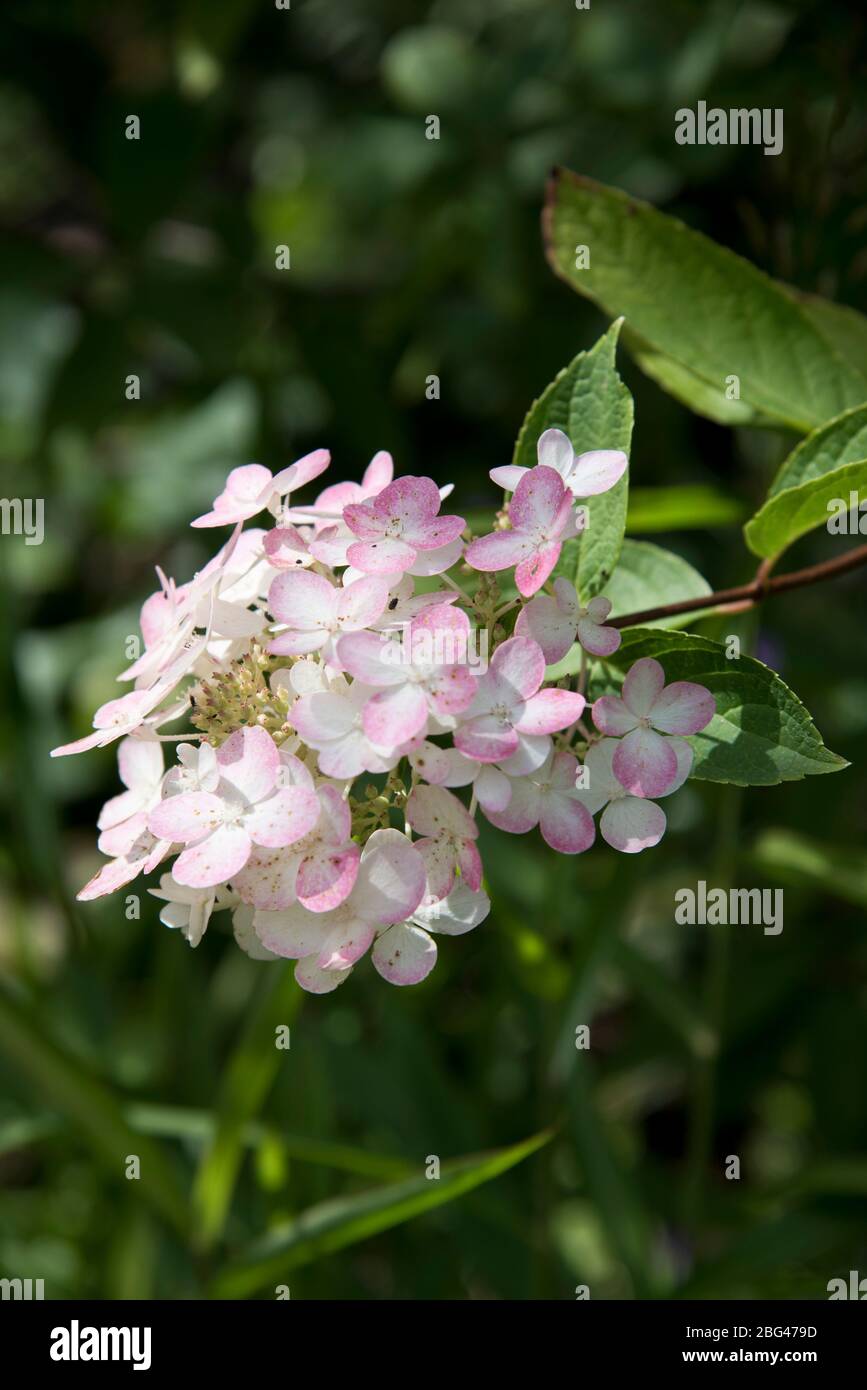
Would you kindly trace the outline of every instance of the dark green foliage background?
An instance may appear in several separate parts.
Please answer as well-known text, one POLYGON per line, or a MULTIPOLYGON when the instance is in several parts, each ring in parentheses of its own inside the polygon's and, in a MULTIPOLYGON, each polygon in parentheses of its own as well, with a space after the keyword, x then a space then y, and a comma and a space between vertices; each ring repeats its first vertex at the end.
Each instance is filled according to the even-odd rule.
MULTIPOLYGON (((217 924, 195 953, 159 924, 153 899, 127 922, 121 897, 80 908, 72 895, 96 866, 93 821, 114 784, 114 750, 49 764, 46 750, 88 730, 91 710, 108 697, 156 563, 185 580, 207 555, 187 522, 211 500, 228 467, 254 458, 277 470, 312 446, 332 447, 335 477, 356 476, 377 448, 393 450, 399 469, 457 483, 457 510, 478 510, 496 499, 486 470, 507 461, 526 408, 562 365, 604 330, 604 319, 553 276, 543 259, 538 218, 549 166, 559 162, 654 202, 791 283, 867 310, 865 16, 849 4, 596 0, 582 13, 567 0, 295 0, 287 13, 262 0, 152 4, 19 1, 4 7, 0 64, 0 444, 3 496, 45 497, 45 545, 2 537, 0 968, 30 1027, 124 1105, 190 1110, 205 1127, 266 966, 245 959, 217 924), (785 108, 785 152, 675 145, 674 110, 697 102, 785 108), (142 376, 141 402, 123 399, 127 373, 142 376), (291 271, 273 269, 277 244, 291 246, 291 271), (142 118, 140 142, 123 138, 128 113, 142 118), (425 116, 441 117, 440 142, 424 139, 425 116), (441 377, 441 400, 424 399, 428 374, 441 377)), ((147 1204, 80 1113, 73 1121, 41 1070, 0 1045, 0 1275, 45 1278, 47 1296, 198 1298, 229 1252, 320 1200, 367 1186, 409 1166, 512 1143, 553 1122, 556 1139, 513 1171, 458 1201, 291 1274, 293 1298, 570 1298, 585 1283, 594 1297, 824 1297, 828 1279, 867 1266, 867 948, 866 943, 867 703, 863 576, 774 600, 751 626, 741 619, 701 630, 752 640, 810 708, 829 746, 853 763, 844 773, 747 793, 694 783, 671 802, 671 833, 659 850, 628 859, 602 847, 573 860, 485 828, 483 850, 495 911, 474 935, 443 942, 435 975, 414 991, 388 988, 365 963, 336 996, 304 999, 238 1183, 222 1245, 202 1263, 147 1204), (740 886, 786 886, 783 935, 674 925, 675 888, 731 877, 740 886), (348 1146, 343 1167, 308 1161, 301 1138, 348 1146), (592 1051, 574 1049, 579 1024, 592 1024, 592 1051), (724 1179, 729 1154, 741 1155, 741 1181, 724 1179)), ((667 398, 621 354, 621 370, 636 400, 632 486, 713 485, 751 515, 793 438, 711 425, 667 398)), ((657 536, 722 585, 753 573, 738 527, 692 526, 657 536)), ((166 1139, 171 1163, 188 1186, 202 1141, 166 1139)), ((829 557, 842 542, 821 532, 798 543, 787 564, 829 557)))

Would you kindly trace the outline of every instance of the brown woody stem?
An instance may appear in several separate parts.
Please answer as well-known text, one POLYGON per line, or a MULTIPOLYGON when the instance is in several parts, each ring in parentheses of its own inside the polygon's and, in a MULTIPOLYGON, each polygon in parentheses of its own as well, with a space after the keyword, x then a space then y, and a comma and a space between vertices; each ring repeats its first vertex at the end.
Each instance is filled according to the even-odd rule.
POLYGON ((719 591, 703 596, 607 619, 606 625, 621 628, 643 624, 665 617, 701 610, 722 608, 728 612, 739 612, 750 608, 774 594, 822 582, 863 566, 867 565, 867 545, 856 548, 841 557, 786 574, 771 577, 770 572, 773 561, 763 560, 754 579, 747 584, 719 591))

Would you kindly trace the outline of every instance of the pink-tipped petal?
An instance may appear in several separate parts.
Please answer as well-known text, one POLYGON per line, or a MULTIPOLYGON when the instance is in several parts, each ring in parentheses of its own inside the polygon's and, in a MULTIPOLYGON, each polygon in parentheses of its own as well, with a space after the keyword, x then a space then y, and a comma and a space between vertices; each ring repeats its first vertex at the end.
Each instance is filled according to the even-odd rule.
POLYGON ((679 681, 665 687, 654 703, 650 712, 653 727, 665 733, 680 735, 694 734, 705 728, 713 717, 716 707, 715 699, 708 689, 698 683, 679 681))
POLYGON ((148 829, 157 837, 177 843, 186 843, 198 840, 210 834, 222 824, 224 807, 221 799, 212 794, 204 792, 191 792, 165 798, 151 810, 148 816, 148 829))
POLYGON ((561 793, 550 793, 541 800, 540 829, 545 842, 553 849, 563 854, 576 854, 584 852, 593 844, 595 837, 595 826, 591 815, 584 805, 574 798, 561 793))
POLYGON ((537 533, 553 526, 564 499, 565 490, 563 480, 558 472, 548 466, 540 466, 533 469, 519 482, 509 506, 509 516, 512 526, 521 531, 537 533))
POLYGON ((462 879, 473 892, 478 892, 481 888, 483 876, 483 865, 479 851, 474 840, 468 839, 461 843, 458 855, 458 865, 462 879))
POLYGON ((579 620, 577 626, 577 639, 581 646, 590 654, 605 657, 612 655, 619 648, 622 639, 620 631, 613 627, 600 625, 588 617, 579 620))
POLYGON ((391 927, 376 940, 371 957, 374 967, 383 979, 395 985, 402 986, 417 984, 430 974, 436 963, 437 955, 436 944, 428 933, 420 927, 402 922, 391 927))
POLYGON ((320 575, 307 571, 280 573, 271 584, 268 596, 268 606, 272 614, 279 622, 289 624, 291 629, 300 632, 320 630, 327 627, 333 620, 338 606, 338 590, 320 575))
POLYGON ((296 892, 299 900, 310 912, 319 913, 329 911, 339 906, 348 898, 356 882, 361 851, 357 845, 348 845, 342 849, 329 852, 321 850, 304 858, 299 868, 296 884, 296 892))
POLYGON ((535 827, 539 820, 541 808, 541 794, 537 784, 526 779, 515 779, 512 783, 509 801, 503 808, 483 806, 486 817, 496 827, 509 833, 523 834, 535 827))
POLYGON ((534 551, 516 567, 515 580, 519 592, 525 597, 531 597, 543 586, 557 564, 562 548, 560 541, 548 541, 534 551))
POLYGON ((574 461, 566 484, 576 497, 588 497, 606 492, 615 486, 626 470, 628 463, 627 455, 621 451, 613 450, 593 450, 580 455, 574 461))
POLYGON ((406 571, 413 563, 417 554, 417 548, 397 538, 384 537, 376 540, 358 541, 348 546, 347 557, 350 564, 366 574, 388 574, 406 571))
POLYGON ((360 919, 354 919, 346 923, 337 924, 326 938, 316 962, 320 969, 327 971, 342 971, 354 965, 370 948, 373 943, 375 934, 373 925, 360 919))
POLYGON ((392 455, 386 451, 379 451, 373 456, 364 473, 361 486, 366 497, 374 497, 385 489, 393 481, 394 469, 392 455))
POLYGON ((274 492, 285 494, 296 490, 319 476, 328 468, 330 461, 330 452, 326 449, 317 449, 299 459, 274 476, 271 487, 274 492))
POLYGON ((465 518, 455 515, 445 515, 407 523, 403 533, 407 542, 422 552, 439 550, 451 544, 460 537, 466 526, 465 518))
POLYGON ((686 781, 692 769, 694 757, 692 747, 683 739, 673 735, 665 740, 674 751, 677 762, 677 773, 674 780, 665 793, 659 793, 656 795, 668 795, 679 789, 686 781))
POLYGON ((626 706, 621 698, 616 696, 604 696, 596 700, 592 707, 592 716, 594 724, 599 731, 610 737, 619 737, 635 729, 639 721, 626 706))
POLYGON ((263 728, 256 726, 236 730, 220 747, 217 754, 221 777, 250 802, 255 802, 267 795, 275 785, 280 766, 279 752, 270 734, 263 728))
POLYGON ((274 528, 267 532, 263 540, 263 548, 270 564, 273 568, 287 572, 311 566, 314 559, 305 541, 293 526, 284 527, 274 528))
POLYGON ((517 530, 495 531, 473 540, 467 548, 465 556, 466 562, 474 569, 484 572, 493 572, 517 566, 533 552, 533 542, 530 537, 517 530))
POLYGON ((612 768, 617 779, 628 792, 637 797, 651 797, 664 795, 671 790, 678 773, 678 762, 674 750, 668 740, 651 729, 641 727, 630 732, 619 744, 613 755, 612 768))
POLYGON ((425 869, 421 857, 406 837, 395 829, 381 829, 373 833, 364 848, 357 882, 351 900, 365 918, 381 925, 389 924, 408 918, 421 901, 425 892, 425 869))
POLYGON ((495 678, 498 685, 502 684, 519 700, 525 700, 536 694, 544 679, 546 662, 541 647, 531 638, 519 636, 509 639, 497 648, 491 660, 489 671, 495 678))
POLYGON ((484 763, 494 763, 510 756, 516 751, 519 745, 519 736, 511 727, 503 725, 502 721, 495 715, 479 715, 459 726, 454 735, 454 745, 468 757, 484 763))
POLYGON ((564 657, 575 641, 576 629, 576 620, 564 614, 555 599, 547 595, 539 594, 520 611, 515 626, 515 635, 528 637, 536 641, 542 649, 547 664, 554 664, 564 657))
POLYGON ((469 707, 475 696, 477 688, 477 681, 468 667, 455 665, 439 668, 436 674, 426 679, 426 686, 433 710, 439 715, 453 715, 461 713, 469 707))
POLYGON ((665 680, 663 667, 653 658, 643 658, 633 664, 624 681, 622 692, 622 699, 628 710, 638 718, 649 716, 664 687, 665 680))
POLYGON ((222 825, 203 841, 183 851, 171 868, 177 883, 192 887, 204 887, 215 886, 227 881, 244 867, 252 851, 252 841, 241 825, 222 825))
POLYGON ((635 853, 654 846, 662 839, 666 826, 665 813, 655 803, 630 796, 626 796, 611 802, 605 809, 600 820, 600 832, 607 843, 620 852, 635 853))
POLYGON ((269 848, 279 848, 293 844, 311 831, 319 818, 320 808, 315 791, 299 786, 277 789, 273 794, 256 804, 244 817, 244 826, 254 843, 269 848))
POLYGON ((428 706, 423 692, 418 685, 407 682, 382 691, 370 699, 364 707, 362 725, 365 733, 372 742, 384 748, 393 748, 411 739, 426 729, 428 718, 428 706))
POLYGON ((456 880, 456 853, 452 844, 444 839, 425 837, 414 842, 414 847, 423 860, 426 874, 426 894, 425 901, 441 900, 449 894, 456 880))
POLYGON ((376 575, 372 575, 355 581, 336 591, 336 618, 341 628, 346 631, 358 630, 368 627, 380 617, 385 609, 389 598, 389 588, 386 580, 376 575))
POLYGON ((519 733, 531 735, 543 735, 557 732, 576 722, 582 715, 586 702, 585 697, 580 693, 554 688, 550 688, 541 691, 528 700, 515 727, 519 733))

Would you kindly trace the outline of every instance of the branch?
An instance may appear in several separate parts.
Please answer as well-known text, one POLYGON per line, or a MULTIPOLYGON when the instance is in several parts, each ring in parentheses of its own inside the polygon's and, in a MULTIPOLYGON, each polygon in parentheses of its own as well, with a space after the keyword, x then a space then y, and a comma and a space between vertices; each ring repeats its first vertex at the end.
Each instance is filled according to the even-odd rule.
POLYGON ((702 596, 606 620, 606 625, 621 628, 644 624, 665 617, 707 609, 723 609, 729 612, 741 611, 754 606, 770 595, 822 582, 847 572, 867 565, 867 544, 854 550, 839 558, 776 577, 769 577, 770 564, 766 561, 760 566, 755 578, 747 584, 702 596))

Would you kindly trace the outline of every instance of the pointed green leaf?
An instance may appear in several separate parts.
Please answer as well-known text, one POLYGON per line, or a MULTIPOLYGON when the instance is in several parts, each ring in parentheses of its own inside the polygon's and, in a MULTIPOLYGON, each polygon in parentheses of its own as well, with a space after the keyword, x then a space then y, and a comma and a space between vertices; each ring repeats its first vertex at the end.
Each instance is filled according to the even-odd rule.
POLYGON ((850 497, 867 499, 867 458, 833 470, 798 487, 788 489, 770 498, 745 528, 745 537, 750 548, 757 555, 768 558, 777 557, 803 535, 849 513, 850 497))
POLYGON ((212 1292, 218 1298, 242 1298, 282 1280, 288 1272, 407 1221, 452 1200, 506 1172, 545 1145, 552 1138, 552 1131, 545 1131, 513 1146, 444 1164, 438 1181, 428 1179, 425 1173, 369 1191, 348 1195, 319 1204, 271 1232, 239 1256, 217 1275, 212 1292))
POLYGON ((783 463, 771 485, 766 502, 744 528, 745 539, 753 552, 764 557, 776 556, 809 530, 827 524, 834 511, 829 512, 829 503, 843 501, 848 512, 851 492, 856 492, 867 484, 867 408, 867 404, 846 412, 814 431, 796 447, 783 463))
MULTIPOLYGON (((866 399, 865 376, 848 362, 820 326, 816 315, 808 313, 784 287, 726 248, 625 193, 561 169, 550 184, 545 217, 546 250, 553 269, 577 291, 591 299, 613 317, 624 316, 629 333, 638 335, 645 350, 672 360, 683 378, 690 373, 719 401, 732 377, 737 377, 741 403, 769 421, 805 432, 866 399), (589 266, 576 268, 577 246, 589 247, 589 266)), ((692 403, 693 408, 717 418, 701 394, 692 403)))

